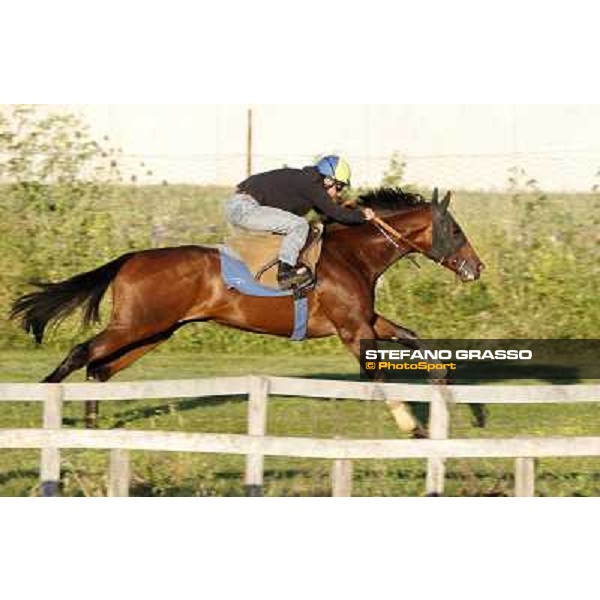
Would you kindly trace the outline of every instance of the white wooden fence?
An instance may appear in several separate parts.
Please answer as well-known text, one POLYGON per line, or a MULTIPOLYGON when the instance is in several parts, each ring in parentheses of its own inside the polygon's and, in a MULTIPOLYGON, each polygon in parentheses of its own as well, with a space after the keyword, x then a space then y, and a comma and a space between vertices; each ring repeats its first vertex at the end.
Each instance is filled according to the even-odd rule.
POLYGON ((534 458, 600 456, 600 437, 481 439, 449 439, 449 404, 493 403, 512 404, 599 402, 600 385, 510 386, 434 386, 407 384, 380 384, 251 376, 247 377, 197 380, 94 384, 0 384, 0 401, 38 401, 44 403, 43 429, 0 430, 0 449, 41 449, 41 495, 49 496, 58 495, 60 477, 60 448, 110 449, 109 496, 128 496, 130 476, 129 450, 238 454, 247 456, 245 481, 249 495, 262 494, 264 455, 333 459, 332 476, 333 496, 350 496, 352 491, 352 461, 358 459, 383 459, 424 458, 428 460, 426 490, 429 495, 438 495, 444 492, 445 458, 515 458, 515 496, 533 496, 535 489, 534 458), (359 440, 267 437, 267 412, 269 395, 384 401, 399 399, 409 402, 430 402, 430 440, 359 440), (62 430, 62 404, 66 401, 196 398, 221 396, 248 396, 248 435, 233 435, 167 432, 62 430))

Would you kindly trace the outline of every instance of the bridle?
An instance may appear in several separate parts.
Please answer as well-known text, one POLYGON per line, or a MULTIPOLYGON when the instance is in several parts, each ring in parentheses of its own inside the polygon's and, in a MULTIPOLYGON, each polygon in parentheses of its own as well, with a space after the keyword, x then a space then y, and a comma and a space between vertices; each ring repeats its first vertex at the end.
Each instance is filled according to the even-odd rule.
POLYGON ((402 233, 379 217, 375 217, 372 222, 375 226, 390 243, 399 250, 403 250, 396 241, 397 240, 437 263, 442 263, 446 258, 433 256, 433 254, 413 242, 402 233))
MULTIPOLYGON (((439 252, 434 248, 428 251, 413 242, 404 234, 377 216, 371 221, 374 225, 387 240, 397 249, 401 251, 403 250, 396 240, 406 245, 425 256, 434 262, 441 265, 446 262, 448 257, 445 253, 439 252)), ((464 258, 460 263, 455 266, 457 273, 461 273, 467 262, 464 258)), ((413 263, 420 267, 413 257, 413 263)))

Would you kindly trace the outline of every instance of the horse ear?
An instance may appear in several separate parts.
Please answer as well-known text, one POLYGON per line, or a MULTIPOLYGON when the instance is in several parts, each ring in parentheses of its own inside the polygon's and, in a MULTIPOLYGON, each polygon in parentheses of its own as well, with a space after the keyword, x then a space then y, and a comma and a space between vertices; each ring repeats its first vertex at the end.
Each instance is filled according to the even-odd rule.
POLYGON ((439 206, 439 189, 437 188, 435 188, 433 192, 432 203, 435 207, 439 206))
POLYGON ((443 213, 444 213, 448 211, 449 205, 452 199, 452 195, 453 195, 451 191, 448 191, 443 201, 442 200, 441 209, 443 213))

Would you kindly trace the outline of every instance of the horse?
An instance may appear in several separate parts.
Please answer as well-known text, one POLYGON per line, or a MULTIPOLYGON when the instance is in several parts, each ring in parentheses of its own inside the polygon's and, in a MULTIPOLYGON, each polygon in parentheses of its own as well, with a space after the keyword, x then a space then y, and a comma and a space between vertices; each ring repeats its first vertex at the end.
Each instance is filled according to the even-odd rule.
MULTIPOLYGON (((294 322, 294 306, 288 297, 265 298, 243 295, 225 285, 222 276, 219 249, 211 246, 184 246, 131 252, 96 269, 57 283, 34 283, 38 290, 18 298, 13 304, 10 317, 21 321, 22 327, 41 345, 48 323, 59 322, 78 308, 82 308, 84 326, 99 321, 99 306, 109 287, 112 291, 112 311, 109 323, 100 333, 73 348, 55 370, 44 379, 43 383, 60 383, 75 371, 86 367, 88 381, 105 382, 166 341, 184 325, 196 322, 212 322, 238 330, 289 338, 294 322)), ((384 188, 366 193, 359 198, 359 203, 376 211, 379 219, 360 225, 326 224, 315 287, 307 293, 309 306, 307 339, 337 336, 354 357, 360 361, 360 340, 396 340, 410 347, 418 347, 418 334, 376 312, 375 295, 377 282, 384 272, 403 257, 419 253, 455 273, 463 283, 479 280, 484 265, 449 210, 451 192, 440 203, 437 189, 430 203, 420 195, 407 193, 399 188, 384 188)), ((400 427, 418 437, 425 435, 423 427, 403 403, 389 404, 400 427)), ((92 428, 97 424, 98 402, 91 401, 86 404, 86 426, 92 428)))

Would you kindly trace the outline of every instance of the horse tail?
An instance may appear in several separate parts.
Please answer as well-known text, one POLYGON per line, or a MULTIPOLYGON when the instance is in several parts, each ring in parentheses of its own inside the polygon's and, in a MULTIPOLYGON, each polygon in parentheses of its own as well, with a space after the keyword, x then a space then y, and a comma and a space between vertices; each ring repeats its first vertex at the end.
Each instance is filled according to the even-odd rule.
POLYGON ((101 301, 109 286, 125 263, 132 257, 134 253, 129 253, 95 270, 77 275, 63 282, 55 283, 30 282, 41 290, 22 296, 14 302, 10 315, 10 319, 20 319, 23 329, 28 333, 32 333, 37 343, 41 344, 43 340, 45 329, 50 322, 54 321, 58 324, 76 309, 80 307, 84 308, 83 322, 86 326, 99 320, 99 309, 101 301))

